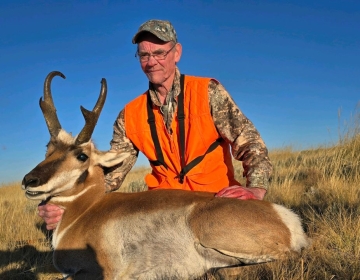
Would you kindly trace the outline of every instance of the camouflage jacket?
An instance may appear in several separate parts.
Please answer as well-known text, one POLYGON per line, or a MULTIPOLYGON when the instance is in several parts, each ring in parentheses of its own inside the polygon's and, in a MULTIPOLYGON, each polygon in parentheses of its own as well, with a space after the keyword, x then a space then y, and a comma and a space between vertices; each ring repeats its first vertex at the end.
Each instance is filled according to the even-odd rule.
MULTIPOLYGON (((243 114, 225 88, 217 80, 210 80, 208 88, 209 98, 209 102, 214 123, 221 137, 227 141, 231 146, 232 154, 236 160, 242 161, 244 172, 243 176, 247 179, 247 187, 257 187, 267 189, 269 184, 269 180, 272 170, 272 166, 268 156, 268 151, 259 133, 256 129, 251 121, 243 114)), ((107 190, 110 191, 118 189, 124 180, 127 174, 135 164, 139 152, 136 148, 126 136, 124 120, 124 110, 121 110, 114 124, 113 138, 110 143, 112 150, 131 153, 130 155, 120 166, 116 166, 107 172, 105 178, 107 190)), ((150 85, 149 89, 151 98, 154 105, 159 106, 164 117, 164 121, 170 133, 174 133, 170 129, 175 110, 177 109, 177 104, 176 99, 180 92, 180 72, 177 68, 172 88, 169 93, 163 105, 161 104, 155 91, 150 85)))

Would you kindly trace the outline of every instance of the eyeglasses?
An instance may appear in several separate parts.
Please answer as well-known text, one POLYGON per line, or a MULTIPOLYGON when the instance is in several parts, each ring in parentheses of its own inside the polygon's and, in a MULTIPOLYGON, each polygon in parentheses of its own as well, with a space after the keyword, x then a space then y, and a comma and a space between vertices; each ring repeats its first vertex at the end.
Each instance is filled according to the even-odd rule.
POLYGON ((162 51, 156 52, 152 54, 148 53, 139 53, 138 50, 135 54, 135 57, 139 59, 140 62, 148 62, 151 56, 154 57, 155 60, 162 60, 166 59, 167 55, 173 50, 176 45, 175 43, 168 51, 162 51))

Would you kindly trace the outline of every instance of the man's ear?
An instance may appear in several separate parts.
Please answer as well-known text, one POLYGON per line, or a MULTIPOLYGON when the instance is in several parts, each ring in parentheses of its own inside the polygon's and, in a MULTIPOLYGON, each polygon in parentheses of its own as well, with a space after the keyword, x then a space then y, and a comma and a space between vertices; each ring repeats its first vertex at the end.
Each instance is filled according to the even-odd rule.
POLYGON ((179 43, 177 43, 175 47, 176 50, 175 55, 175 63, 178 63, 180 60, 182 52, 182 45, 179 43))
POLYGON ((126 158, 130 156, 130 153, 121 153, 114 151, 110 151, 106 152, 97 152, 94 157, 94 160, 96 164, 109 168, 119 164, 119 163, 123 162, 126 158))

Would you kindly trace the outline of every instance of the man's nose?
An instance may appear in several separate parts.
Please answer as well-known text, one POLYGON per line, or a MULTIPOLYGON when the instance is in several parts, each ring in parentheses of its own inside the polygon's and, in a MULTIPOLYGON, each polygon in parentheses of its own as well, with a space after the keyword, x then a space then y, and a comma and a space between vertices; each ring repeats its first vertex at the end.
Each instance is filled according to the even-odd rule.
POLYGON ((153 57, 155 56, 150 55, 149 59, 147 64, 150 66, 156 65, 157 64, 157 60, 153 57))

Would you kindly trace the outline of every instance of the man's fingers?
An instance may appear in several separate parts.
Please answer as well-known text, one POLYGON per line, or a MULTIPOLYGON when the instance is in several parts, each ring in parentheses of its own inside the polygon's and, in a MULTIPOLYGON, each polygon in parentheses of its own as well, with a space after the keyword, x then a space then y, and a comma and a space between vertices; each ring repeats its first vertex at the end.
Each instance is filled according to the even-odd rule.
POLYGON ((57 210, 50 211, 40 210, 38 213, 38 215, 44 219, 52 218, 60 216, 61 218, 63 211, 62 209, 55 209, 57 210))
POLYGON ((235 198, 243 200, 252 199, 259 199, 252 191, 251 189, 240 186, 232 186, 223 189, 216 194, 215 196, 218 197, 222 197, 235 198))
POLYGON ((241 188, 242 188, 242 187, 235 185, 227 187, 226 187, 219 191, 218 193, 221 193, 230 191, 235 190, 241 188))
POLYGON ((46 227, 47 230, 54 230, 57 226, 57 224, 47 224, 46 227))
POLYGON ((244 192, 230 191, 224 191, 224 192, 216 194, 216 196, 221 197, 237 197, 245 195, 245 193, 244 192))
POLYGON ((41 204, 38 206, 38 210, 41 211, 49 212, 54 211, 61 209, 59 206, 52 204, 41 204))
POLYGON ((235 197, 244 195, 248 193, 247 191, 242 188, 244 187, 234 186, 230 186, 232 187, 228 187, 221 190, 215 195, 218 196, 224 196, 228 197, 237 196, 235 197))
POLYGON ((56 224, 60 221, 61 217, 61 215, 56 215, 58 216, 46 217, 45 216, 44 220, 46 223, 47 224, 56 224))
POLYGON ((61 219, 64 210, 58 206, 51 204, 40 204, 38 207, 38 215, 43 219, 47 226, 45 227, 49 230, 51 230, 55 229, 58 223, 61 219))
POLYGON ((232 189, 226 188, 221 190, 215 195, 218 196, 223 196, 225 194, 230 194, 234 192, 236 190, 232 189))

